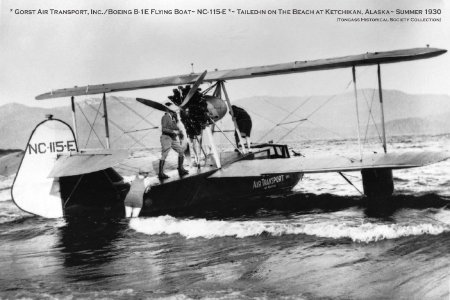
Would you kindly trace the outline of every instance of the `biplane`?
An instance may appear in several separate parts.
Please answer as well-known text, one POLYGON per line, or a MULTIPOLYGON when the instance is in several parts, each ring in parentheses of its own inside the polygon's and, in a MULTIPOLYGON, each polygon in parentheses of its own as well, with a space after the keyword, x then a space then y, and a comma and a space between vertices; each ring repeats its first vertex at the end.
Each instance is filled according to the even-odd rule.
MULTIPOLYGON (((106 95, 117 92, 163 87, 189 85, 187 92, 171 98, 182 125, 189 131, 188 136, 195 141, 196 135, 205 135, 209 141, 209 151, 197 145, 201 149, 195 156, 196 164, 186 176, 172 175, 170 179, 160 180, 155 176, 138 197, 143 200, 140 215, 158 214, 180 209, 211 206, 219 208, 238 203, 243 205, 264 197, 288 193, 296 186, 305 174, 332 172, 361 172, 364 194, 371 199, 390 197, 394 193, 393 170, 418 167, 440 162, 449 158, 450 154, 426 151, 416 152, 387 152, 381 73, 381 65, 431 58, 444 54, 447 50, 427 47, 391 51, 367 53, 341 57, 226 70, 219 70, 158 78, 60 89, 39 95, 35 99, 70 98, 73 120, 73 128, 63 121, 49 117, 35 128, 28 141, 25 153, 12 187, 12 197, 17 206, 25 211, 48 218, 77 215, 101 214, 124 215, 124 202, 132 184, 124 182, 123 177, 113 168, 128 157, 127 152, 109 149, 109 131, 106 95), (225 83, 232 80, 345 68, 351 69, 352 74, 356 108, 358 104, 355 68, 362 66, 377 66, 379 97, 384 152, 363 156, 361 151, 359 159, 350 160, 341 156, 315 157, 292 157, 287 145, 272 143, 253 144, 250 148, 241 143, 230 151, 217 151, 211 128, 217 125, 217 121, 230 115, 239 139, 241 138, 225 83), (106 150, 79 150, 74 98, 78 96, 93 95, 102 95, 106 138, 106 150), (205 91, 199 90, 200 84, 211 84, 205 91), (199 163, 199 159, 203 154, 204 164, 199 163)), ((139 102, 158 110, 168 110, 168 106, 155 101, 139 98, 139 102)))

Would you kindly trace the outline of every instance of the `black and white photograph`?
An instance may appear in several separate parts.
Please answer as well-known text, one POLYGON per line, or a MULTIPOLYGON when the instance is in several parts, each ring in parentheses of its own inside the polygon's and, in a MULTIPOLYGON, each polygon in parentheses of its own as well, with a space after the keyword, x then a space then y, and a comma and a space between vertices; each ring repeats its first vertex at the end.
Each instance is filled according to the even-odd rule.
POLYGON ((450 52, 450 6, 445 0, 341 0, 250 0, 246 1, 228 0, 0 0, 0 299, 450 299, 450 52))

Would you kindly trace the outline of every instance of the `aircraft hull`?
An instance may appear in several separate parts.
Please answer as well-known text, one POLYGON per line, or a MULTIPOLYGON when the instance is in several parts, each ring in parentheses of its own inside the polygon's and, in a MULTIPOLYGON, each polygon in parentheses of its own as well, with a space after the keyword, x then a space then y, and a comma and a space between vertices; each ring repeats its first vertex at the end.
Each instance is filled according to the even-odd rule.
POLYGON ((257 176, 233 178, 208 178, 215 170, 189 176, 180 180, 175 180, 170 182, 152 186, 144 195, 143 207, 140 215, 151 215, 196 209, 206 210, 211 209, 222 209, 238 207, 241 208, 254 205, 261 201, 266 197, 290 192, 295 185, 302 179, 303 173, 297 173, 281 174, 266 176, 257 176))

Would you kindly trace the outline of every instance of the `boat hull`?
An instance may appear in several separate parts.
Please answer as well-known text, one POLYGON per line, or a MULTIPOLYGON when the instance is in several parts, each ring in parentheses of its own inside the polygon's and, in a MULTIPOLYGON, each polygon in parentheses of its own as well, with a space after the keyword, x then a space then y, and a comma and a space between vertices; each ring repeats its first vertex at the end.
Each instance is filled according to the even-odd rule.
POLYGON ((237 207, 241 208, 254 205, 268 197, 285 193, 289 193, 292 189, 303 178, 303 173, 297 173, 250 177, 220 178, 208 178, 214 171, 192 175, 182 179, 156 185, 150 187, 144 195, 143 207, 141 211, 141 215, 152 215, 199 208, 203 210, 208 209, 224 209, 232 207, 237 207))

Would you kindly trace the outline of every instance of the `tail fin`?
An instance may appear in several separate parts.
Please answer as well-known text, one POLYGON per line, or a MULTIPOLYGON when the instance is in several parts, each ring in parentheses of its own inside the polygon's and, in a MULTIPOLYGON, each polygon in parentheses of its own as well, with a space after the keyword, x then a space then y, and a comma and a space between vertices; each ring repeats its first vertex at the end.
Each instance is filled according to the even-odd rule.
POLYGON ((44 217, 51 218, 63 217, 63 206, 60 191, 59 178, 47 178, 54 165, 58 154, 67 153, 78 150, 74 134, 70 126, 64 122, 50 117, 36 126, 31 135, 27 144, 26 149, 12 186, 11 192, 14 203, 21 209, 27 212, 44 217))

